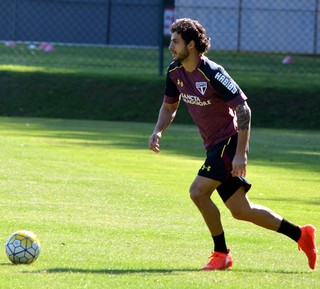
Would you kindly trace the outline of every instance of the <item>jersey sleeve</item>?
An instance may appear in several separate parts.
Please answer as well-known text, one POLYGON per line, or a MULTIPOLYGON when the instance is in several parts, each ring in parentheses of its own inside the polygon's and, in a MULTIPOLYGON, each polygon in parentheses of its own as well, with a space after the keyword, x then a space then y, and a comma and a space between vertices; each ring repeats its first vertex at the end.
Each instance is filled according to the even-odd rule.
POLYGON ((220 98, 222 98, 227 105, 232 108, 241 103, 245 101, 247 98, 238 85, 230 76, 225 70, 223 67, 218 67, 220 68, 215 69, 212 74, 210 78, 210 82, 215 91, 217 91, 218 94, 220 98))
POLYGON ((168 70, 166 78, 166 83, 164 95, 164 101, 167 103, 174 103, 180 100, 180 93, 176 86, 176 85, 172 80, 170 76, 170 72, 168 70))

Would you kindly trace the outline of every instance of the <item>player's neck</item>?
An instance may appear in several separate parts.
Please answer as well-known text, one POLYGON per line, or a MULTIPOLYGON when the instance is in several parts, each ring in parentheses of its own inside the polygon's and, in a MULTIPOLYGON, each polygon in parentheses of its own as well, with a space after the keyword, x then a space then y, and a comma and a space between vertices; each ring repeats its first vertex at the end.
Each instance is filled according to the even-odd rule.
POLYGON ((198 66, 200 60, 200 56, 199 55, 191 54, 188 57, 183 60, 182 64, 184 68, 187 72, 191 72, 195 70, 198 66))

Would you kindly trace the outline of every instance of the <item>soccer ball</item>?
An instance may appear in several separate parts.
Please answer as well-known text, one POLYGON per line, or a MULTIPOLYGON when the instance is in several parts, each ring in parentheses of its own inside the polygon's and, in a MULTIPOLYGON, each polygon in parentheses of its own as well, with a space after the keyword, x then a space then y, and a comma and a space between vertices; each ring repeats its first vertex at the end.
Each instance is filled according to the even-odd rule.
POLYGON ((35 261, 38 257, 40 253, 41 248, 40 247, 40 242, 36 235, 32 231, 21 230, 12 234, 8 239, 5 245, 5 250, 8 257, 10 261, 14 264, 30 264, 35 261))

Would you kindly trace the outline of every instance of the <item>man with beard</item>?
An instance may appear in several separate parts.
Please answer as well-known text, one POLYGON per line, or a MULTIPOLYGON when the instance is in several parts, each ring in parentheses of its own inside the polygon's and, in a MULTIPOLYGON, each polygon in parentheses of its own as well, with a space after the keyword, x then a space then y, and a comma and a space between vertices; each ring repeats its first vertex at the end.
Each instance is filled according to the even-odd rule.
POLYGON ((198 126, 203 142, 207 157, 190 187, 190 196, 201 213, 213 239, 214 249, 211 255, 209 263, 204 266, 202 270, 219 270, 232 267, 233 261, 230 249, 227 247, 219 210, 210 197, 216 190, 226 206, 231 212, 234 218, 250 222, 264 228, 284 234, 296 242, 299 249, 303 250, 307 256, 310 268, 315 270, 317 257, 315 234, 316 229, 312 225, 298 226, 288 221, 266 207, 252 203, 249 199, 247 193, 252 186, 245 177, 249 145, 251 118, 251 111, 247 103, 247 97, 222 66, 210 60, 204 54, 210 49, 210 39, 206 36, 206 31, 198 21, 186 18, 175 20, 171 28, 171 41, 169 47, 174 61, 168 67, 164 97, 155 128, 149 139, 149 148, 155 152, 160 152, 160 140, 165 129, 170 125, 174 118, 181 100, 185 103, 194 122, 198 126))

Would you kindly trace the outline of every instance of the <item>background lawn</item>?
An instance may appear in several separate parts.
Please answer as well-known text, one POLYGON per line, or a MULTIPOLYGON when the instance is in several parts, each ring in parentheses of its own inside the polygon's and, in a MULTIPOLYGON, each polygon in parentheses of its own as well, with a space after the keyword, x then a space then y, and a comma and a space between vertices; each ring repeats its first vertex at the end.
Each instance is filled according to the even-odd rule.
MULTIPOLYGON (((231 270, 215 272, 198 271, 206 262, 212 248, 211 238, 198 211, 189 199, 188 188, 204 158, 201 141, 196 128, 192 125, 173 124, 164 135, 160 155, 147 150, 147 139, 155 124, 145 123, 32 118, 11 118, 1 117, 0 122, 0 149, 1 227, 0 242, 4 247, 0 259, 0 288, 187 288, 316 288, 320 281, 319 270, 312 271, 308 268, 306 256, 297 250, 296 244, 284 236, 233 219, 216 194, 213 199, 221 209, 228 244, 234 257, 234 266, 231 270), (19 229, 33 230, 41 240, 42 250, 38 260, 30 266, 15 266, 10 264, 4 252, 5 241, 10 234, 19 229)), ((249 195, 252 201, 268 206, 286 218, 300 225, 310 223, 320 229, 320 169, 320 133, 316 131, 282 130, 254 128, 252 132, 248 173, 248 179, 254 184, 249 195)))
MULTIPOLYGON (((13 47, 0 46, 0 116, 45 117, 56 118, 154 122, 163 97, 165 81, 165 75, 158 76, 159 50, 150 48, 129 48, 57 46, 55 52, 49 53, 38 50, 30 50, 26 44, 20 44, 13 47)), ((264 53, 252 53, 224 51, 210 51, 207 57, 223 65, 248 96, 248 102, 254 113, 253 126, 258 127, 287 128, 315 130, 320 129, 320 69, 320 58, 315 55, 294 54, 294 63, 287 65, 281 63, 286 54, 264 53)), ((183 105, 181 107, 175 123, 191 123, 191 119, 183 105)), ((164 74, 172 58, 167 48, 164 48, 164 74)))

